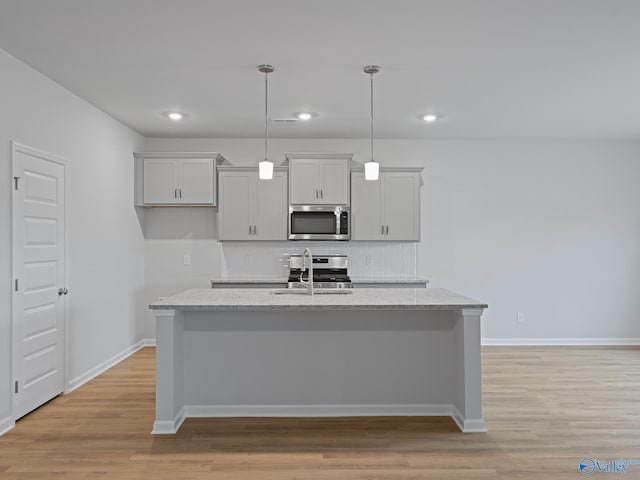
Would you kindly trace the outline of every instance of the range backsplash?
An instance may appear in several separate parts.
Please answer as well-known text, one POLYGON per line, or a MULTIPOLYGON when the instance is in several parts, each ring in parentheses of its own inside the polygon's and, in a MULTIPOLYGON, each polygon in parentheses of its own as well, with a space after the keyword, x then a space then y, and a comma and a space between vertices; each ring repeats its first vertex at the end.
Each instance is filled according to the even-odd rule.
POLYGON ((221 242, 220 255, 221 276, 232 278, 286 278, 289 269, 288 260, 290 254, 301 254, 304 248, 310 248, 313 255, 337 254, 347 254, 349 261, 349 273, 352 278, 375 277, 388 277, 392 278, 416 276, 417 266, 417 247, 415 243, 345 242, 262 242, 255 244, 248 242, 221 242))

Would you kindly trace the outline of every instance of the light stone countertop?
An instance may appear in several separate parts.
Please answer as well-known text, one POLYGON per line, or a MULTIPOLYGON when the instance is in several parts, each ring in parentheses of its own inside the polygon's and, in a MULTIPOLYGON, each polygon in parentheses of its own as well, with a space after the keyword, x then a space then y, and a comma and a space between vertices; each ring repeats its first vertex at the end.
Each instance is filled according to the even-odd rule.
POLYGON ((223 278, 219 278, 213 279, 211 281, 212 284, 288 284, 288 278, 284 277, 278 278, 274 277, 262 278, 258 277, 252 278, 240 278, 227 277, 223 278))
MULTIPOLYGON (((351 280, 354 284, 360 283, 381 284, 411 284, 422 283, 426 284, 430 283, 427 279, 415 277, 352 277, 351 280)), ((288 284, 288 278, 275 278, 271 277, 267 278, 238 278, 225 277, 210 280, 212 284, 288 284)))
POLYGON ((379 284, 414 284, 419 283, 424 284, 428 284, 430 281, 424 278, 414 277, 351 277, 351 282, 354 284, 362 283, 379 284))
POLYGON ((462 308, 487 308, 487 304, 463 296, 445 289, 433 288, 421 288, 413 289, 391 288, 353 289, 353 294, 317 294, 312 296, 305 294, 275 294, 273 289, 208 289, 191 289, 155 302, 149 305, 150 310, 183 310, 380 310, 448 310, 462 308))

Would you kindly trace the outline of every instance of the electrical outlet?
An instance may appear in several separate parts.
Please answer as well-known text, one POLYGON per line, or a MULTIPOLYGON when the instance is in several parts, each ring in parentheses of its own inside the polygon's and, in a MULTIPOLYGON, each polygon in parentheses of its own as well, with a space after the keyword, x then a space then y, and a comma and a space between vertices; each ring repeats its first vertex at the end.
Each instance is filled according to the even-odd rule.
POLYGON ((524 323, 525 323, 525 316, 523 312, 518 312, 517 315, 517 323, 521 324, 524 323))
POLYGON ((191 256, 187 254, 186 253, 183 257, 183 263, 186 267, 187 266, 191 265, 191 256))

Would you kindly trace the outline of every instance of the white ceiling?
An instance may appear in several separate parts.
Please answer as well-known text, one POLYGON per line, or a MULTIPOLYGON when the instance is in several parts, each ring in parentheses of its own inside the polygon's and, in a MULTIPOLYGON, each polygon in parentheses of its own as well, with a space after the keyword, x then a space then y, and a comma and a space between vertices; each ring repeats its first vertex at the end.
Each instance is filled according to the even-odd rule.
POLYGON ((270 125, 272 137, 359 138, 369 136, 369 78, 361 68, 372 63, 383 67, 375 79, 376 138, 640 138, 640 0, 631 0, 173 0, 0 0, 0 47, 146 136, 213 137, 259 137, 263 136, 264 76, 255 69, 261 63, 272 63, 276 69, 269 77, 269 101, 271 118, 290 117, 293 112, 310 110, 319 114, 312 122, 270 125), (176 108, 191 115, 181 123, 171 122, 160 114, 176 108), (446 116, 431 126, 417 119, 419 114, 433 111, 446 116))

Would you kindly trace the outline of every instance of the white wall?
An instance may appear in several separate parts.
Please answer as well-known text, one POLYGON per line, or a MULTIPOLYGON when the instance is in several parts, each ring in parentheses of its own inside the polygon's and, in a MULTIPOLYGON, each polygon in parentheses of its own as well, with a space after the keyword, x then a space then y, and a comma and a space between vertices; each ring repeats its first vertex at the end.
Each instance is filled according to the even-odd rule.
MULTIPOLYGON (((447 141, 380 140, 376 142, 376 158, 385 165, 425 166, 422 200, 422 240, 417 246, 417 274, 430 280, 433 287, 444 287, 490 303, 483 320, 484 338, 640 338, 640 295, 640 189, 636 188, 640 172, 640 141, 471 140, 447 141), (516 323, 517 312, 524 312, 525 323, 516 323)), ((206 286, 209 278, 225 273, 225 250, 241 248, 237 243, 227 246, 216 241, 215 209, 191 209, 188 213, 175 209, 154 209, 146 218, 146 281, 148 301, 193 286, 206 286), (182 254, 193 254, 193 266, 182 265, 182 254)), ((218 151, 235 165, 255 164, 262 158, 262 139, 147 139, 144 150, 175 151, 218 151)), ((271 159, 283 159, 284 152, 317 152, 354 153, 354 161, 366 161, 369 144, 367 140, 295 140, 275 139, 271 141, 271 159)), ((253 244, 245 250, 253 256, 262 248, 270 252, 275 246, 253 244)), ((147 318, 147 331, 153 336, 153 323, 147 318)))
POLYGON ((10 415, 11 396, 10 343, 11 259, 10 255, 11 233, 11 173, 10 144, 11 140, 63 157, 68 161, 67 191, 69 204, 70 252, 68 280, 70 380, 76 379, 134 344, 143 334, 137 319, 143 316, 144 262, 144 245, 141 225, 133 207, 133 168, 131 152, 141 148, 144 141, 142 137, 0 49, 0 103, 2 110, 0 117, 0 275, 0 423, 10 415))

